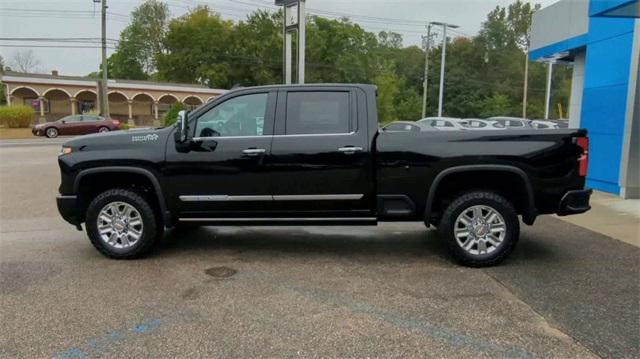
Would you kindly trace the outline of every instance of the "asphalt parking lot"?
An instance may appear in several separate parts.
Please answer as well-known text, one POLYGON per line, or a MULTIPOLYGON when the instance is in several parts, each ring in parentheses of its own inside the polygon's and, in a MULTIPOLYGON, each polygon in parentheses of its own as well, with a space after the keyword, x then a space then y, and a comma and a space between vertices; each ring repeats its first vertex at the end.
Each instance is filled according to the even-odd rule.
POLYGON ((0 358, 43 357, 73 358, 96 357, 333 357, 337 358, 392 357, 592 357, 631 358, 640 356, 640 249, 554 218, 540 218, 535 227, 523 227, 521 241, 513 256, 499 267, 480 269, 462 268, 449 260, 442 242, 420 224, 385 224, 378 227, 203 228, 181 233, 168 231, 162 247, 146 260, 116 261, 103 258, 90 244, 85 235, 64 222, 57 214, 54 199, 59 181, 56 157, 60 144, 38 141, 36 145, 0 144, 0 358))

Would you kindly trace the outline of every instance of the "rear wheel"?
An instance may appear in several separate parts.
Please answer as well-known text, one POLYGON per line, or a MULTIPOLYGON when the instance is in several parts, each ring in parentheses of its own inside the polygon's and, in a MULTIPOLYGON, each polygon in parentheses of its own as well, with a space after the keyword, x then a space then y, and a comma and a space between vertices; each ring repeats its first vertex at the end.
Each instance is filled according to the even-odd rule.
POLYGON ((163 227, 158 217, 148 201, 138 193, 123 189, 111 189, 100 194, 91 202, 87 210, 86 221, 86 231, 94 247, 106 256, 116 259, 130 259, 142 257, 152 249, 162 235, 163 227))
POLYGON ((519 223, 517 214, 510 202, 496 193, 479 191, 466 193, 456 198, 447 208, 443 214, 439 228, 440 232, 447 240, 450 252, 456 260, 467 266, 480 267, 495 265, 504 260, 513 250, 519 238, 519 223))
POLYGON ((47 128, 45 132, 46 137, 51 138, 55 138, 57 137, 59 133, 57 129, 53 127, 49 127, 51 128, 47 128))
POLYGON ((103 126, 99 128, 98 131, 100 133, 108 132, 111 130, 107 127, 103 126))

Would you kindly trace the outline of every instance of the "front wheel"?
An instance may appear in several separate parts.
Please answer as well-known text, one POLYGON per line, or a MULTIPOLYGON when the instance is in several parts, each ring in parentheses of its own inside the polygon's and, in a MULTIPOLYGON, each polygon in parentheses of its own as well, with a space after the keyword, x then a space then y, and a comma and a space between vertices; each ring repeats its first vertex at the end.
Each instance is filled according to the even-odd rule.
POLYGON ((130 259, 142 257, 152 249, 162 234, 163 227, 148 201, 138 193, 124 189, 110 189, 98 195, 89 205, 86 216, 86 230, 90 240, 96 249, 106 256, 115 259, 130 259))
POLYGON ((443 215, 439 227, 441 234, 447 239, 450 253, 456 260, 465 265, 475 267, 482 267, 496 265, 505 259, 513 250, 519 238, 519 223, 517 214, 512 204, 503 197, 495 193, 478 191, 466 193, 458 197, 448 206, 443 215))

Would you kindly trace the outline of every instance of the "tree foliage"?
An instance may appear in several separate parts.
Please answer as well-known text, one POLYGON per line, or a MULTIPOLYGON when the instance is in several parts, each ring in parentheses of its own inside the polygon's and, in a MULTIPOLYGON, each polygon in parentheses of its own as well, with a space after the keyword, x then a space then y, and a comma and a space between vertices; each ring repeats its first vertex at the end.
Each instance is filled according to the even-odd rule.
POLYGON ((157 69, 157 57, 164 52, 163 42, 169 17, 169 12, 167 4, 154 0, 148 0, 133 10, 131 23, 121 32, 116 52, 108 60, 108 70, 110 77, 139 80, 146 79, 157 69))
MULTIPOLYGON (((176 82, 195 83, 217 88, 282 83, 282 13, 257 10, 241 21, 224 20, 213 6, 198 6, 179 18, 167 20, 166 5, 156 0, 149 0, 135 10, 132 23, 122 33, 118 50, 109 60, 111 76, 133 79, 153 79, 176 82)), ((306 83, 372 83, 378 86, 379 115, 382 121, 418 119, 421 115, 425 51, 417 46, 403 47, 401 34, 383 31, 377 34, 367 31, 347 18, 337 19, 310 16, 307 20, 306 83)), ((473 37, 453 37, 448 41, 444 101, 444 115, 460 117, 481 117, 495 115, 519 116, 522 112, 524 70, 532 13, 540 7, 521 0, 504 7, 498 6, 488 14, 478 35, 473 37)), ((530 63, 529 70, 528 116, 538 118, 543 115, 546 74, 546 67, 539 63, 530 63)), ((439 42, 430 50, 429 57, 427 116, 436 114, 439 88, 441 46, 439 42)), ((567 108, 570 89, 570 69, 556 65, 553 80, 553 114, 557 117, 557 103, 567 108)))

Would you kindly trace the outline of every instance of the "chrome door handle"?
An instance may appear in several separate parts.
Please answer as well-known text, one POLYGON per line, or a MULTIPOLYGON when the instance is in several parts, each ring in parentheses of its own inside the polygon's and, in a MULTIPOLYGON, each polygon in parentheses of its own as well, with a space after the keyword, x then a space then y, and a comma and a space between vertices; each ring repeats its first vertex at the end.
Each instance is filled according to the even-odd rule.
POLYGON ((256 156, 262 154, 263 154, 267 151, 264 149, 250 148, 242 151, 243 153, 244 154, 248 156, 256 156))
POLYGON ((338 148, 338 151, 347 154, 354 154, 355 152, 359 152, 363 151, 363 148, 361 147, 347 146, 346 147, 342 147, 338 148))

